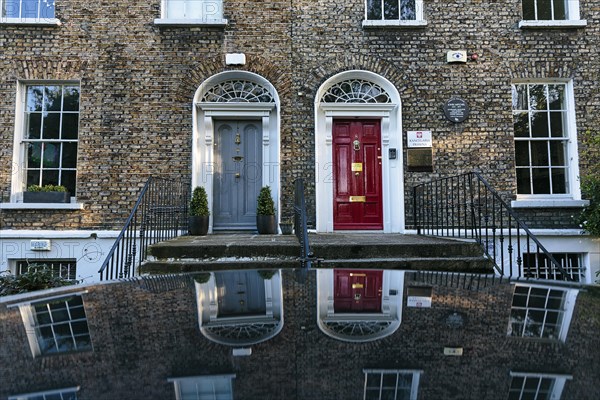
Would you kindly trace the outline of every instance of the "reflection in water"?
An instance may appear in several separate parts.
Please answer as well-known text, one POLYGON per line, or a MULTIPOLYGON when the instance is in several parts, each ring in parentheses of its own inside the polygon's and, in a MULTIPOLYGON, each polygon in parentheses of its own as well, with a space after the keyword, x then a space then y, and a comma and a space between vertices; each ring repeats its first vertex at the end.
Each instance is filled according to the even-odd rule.
POLYGON ((600 399, 597 382, 600 354, 600 297, 597 287, 569 286, 548 286, 540 281, 511 282, 491 276, 452 273, 323 269, 307 271, 220 271, 181 275, 147 277, 98 285, 70 287, 0 299, 1 374, 0 399, 404 399, 600 399))

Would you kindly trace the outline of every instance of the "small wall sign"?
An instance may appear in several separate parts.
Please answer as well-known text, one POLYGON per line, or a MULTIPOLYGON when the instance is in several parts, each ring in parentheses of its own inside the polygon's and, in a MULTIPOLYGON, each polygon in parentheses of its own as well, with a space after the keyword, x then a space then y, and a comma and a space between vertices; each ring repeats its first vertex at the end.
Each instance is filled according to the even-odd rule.
POLYGON ((432 147, 432 135, 431 131, 407 131, 407 144, 408 148, 423 148, 432 147))
POLYGON ((468 118, 470 111, 469 107, 465 100, 459 98, 455 98, 447 101, 443 108, 445 116, 448 120, 455 123, 459 123, 464 121, 468 118))

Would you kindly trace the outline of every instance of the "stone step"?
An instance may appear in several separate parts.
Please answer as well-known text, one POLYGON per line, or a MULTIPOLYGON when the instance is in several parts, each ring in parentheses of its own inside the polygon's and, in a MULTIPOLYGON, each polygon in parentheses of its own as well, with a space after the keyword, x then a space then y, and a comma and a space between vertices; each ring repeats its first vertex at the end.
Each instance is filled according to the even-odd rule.
MULTIPOLYGON (((492 269, 491 263, 484 257, 481 246, 473 242, 434 238, 412 235, 369 233, 336 233, 334 234, 310 234, 309 239, 313 254, 321 262, 312 264, 314 267, 331 268, 361 268, 480 272, 491 273, 492 269)), ((183 237, 153 245, 149 249, 149 259, 141 268, 141 273, 164 273, 232 269, 291 268, 299 267, 300 246, 295 236, 243 234, 216 234, 201 237, 195 236, 183 237)))

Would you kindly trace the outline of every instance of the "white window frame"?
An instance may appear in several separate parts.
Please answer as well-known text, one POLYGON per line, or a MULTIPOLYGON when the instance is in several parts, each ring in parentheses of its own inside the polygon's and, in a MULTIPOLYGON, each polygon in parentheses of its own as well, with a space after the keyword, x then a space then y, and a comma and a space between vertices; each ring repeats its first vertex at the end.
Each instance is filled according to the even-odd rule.
POLYGON ((74 397, 64 397, 64 395, 71 395, 75 394, 75 400, 77 397, 77 392, 81 389, 77 385, 76 387, 72 387, 52 390, 30 393, 9 396, 7 400, 28 400, 33 398, 37 398, 41 396, 42 398, 46 399, 46 396, 53 396, 60 395, 61 399, 70 400, 74 397))
MULTIPOLYGON (((161 17, 154 20, 154 25, 167 26, 206 26, 223 27, 228 24, 228 20, 223 16, 224 0, 213 0, 212 4, 217 5, 216 12, 210 17, 206 16, 202 18, 173 18, 168 15, 168 2, 172 0, 161 0, 161 17)), ((190 1, 199 1, 197 0, 177 0, 184 2, 184 6, 190 1)))
MULTIPOLYGON (((234 374, 221 374, 219 375, 208 375, 188 377, 172 378, 168 379, 168 381, 174 384, 176 400, 183 400, 181 391, 183 385, 212 385, 213 389, 213 400, 225 400, 224 395, 228 395, 227 399, 233 399, 233 395, 232 380, 237 376, 234 374), (228 381, 228 388, 227 386, 228 393, 219 393, 219 397, 216 397, 218 393, 214 393, 214 385, 216 380, 228 381)), ((197 393, 197 400, 207 400, 206 396, 201 398, 197 393)))
MULTIPOLYGON (((572 317, 578 291, 577 289, 570 289, 546 285, 535 285, 515 284, 513 294, 511 298, 511 314, 509 318, 507 336, 518 339, 535 340, 548 340, 565 342, 566 340, 572 317), (557 327, 559 331, 556 338, 525 336, 521 333, 513 334, 512 323, 512 314, 513 310, 527 310, 527 316, 530 311, 554 310, 546 308, 518 307, 514 307, 512 304, 514 297, 514 293, 517 287, 522 287, 529 288, 528 300, 530 296, 532 288, 548 290, 554 290, 563 292, 563 302, 560 310, 561 316, 561 320, 557 327)), ((542 321, 542 333, 546 323, 546 317, 544 317, 544 321, 542 321)))
MULTIPOLYGON (((367 12, 367 0, 364 0, 364 10, 365 8, 364 17, 362 24, 363 28, 390 27, 396 27, 400 28, 404 27, 408 28, 421 27, 425 27, 428 23, 424 19, 423 0, 415 0, 415 20, 410 20, 394 19, 388 20, 384 19, 384 7, 383 0, 378 0, 382 2, 382 19, 368 19, 367 12)), ((402 0, 398 0, 399 3, 402 0)))
MULTIPOLYGON (((580 207, 585 205, 585 202, 581 200, 581 191, 579 183, 579 160, 577 142, 577 129, 575 117, 575 107, 573 85, 572 80, 560 79, 541 79, 537 80, 521 80, 513 81, 511 85, 511 92, 514 85, 522 85, 526 84, 533 85, 541 85, 564 84, 565 88, 566 116, 565 127, 567 135, 565 139, 566 144, 567 178, 567 194, 517 194, 517 200, 511 202, 512 207, 580 207)), ((527 138, 519 138, 513 137, 514 142, 521 140, 527 140, 527 138)), ((511 113, 515 112, 511 102, 511 113)))
MULTIPOLYGON (((31 351, 34 358, 50 355, 76 352, 89 351, 93 350, 89 328, 87 313, 85 315, 85 321, 88 326, 88 333, 90 337, 90 347, 88 348, 78 349, 66 352, 59 351, 48 353, 43 353, 39 343, 39 339, 36 330, 37 324, 36 313, 34 307, 35 305, 59 301, 66 301, 73 297, 81 297, 84 311, 85 314, 85 303, 83 300, 82 294, 87 293, 87 291, 80 292, 77 292, 55 296, 29 300, 28 301, 15 304, 12 306, 18 306, 22 317, 31 351)), ((70 323, 75 320, 69 319, 70 323)), ((71 337, 73 337, 73 333, 71 331, 71 337)))
MULTIPOLYGON (((523 384, 519 393, 521 398, 524 392, 525 386, 527 379, 534 379, 538 380, 545 379, 552 379, 553 381, 552 388, 550 392, 549 400, 560 400, 566 381, 572 379, 572 375, 549 374, 539 373, 519 372, 515 372, 511 371, 510 374, 511 378, 519 378, 524 378, 523 384)), ((539 382, 536 390, 536 399, 539 394, 539 382)), ((513 381, 511 380, 511 384, 509 388, 509 399, 510 395, 513 381)))
POLYGON ((381 399, 382 392, 383 388, 383 375, 396 375, 396 379, 395 396, 397 396, 398 382, 398 375, 412 375, 411 387, 410 400, 416 400, 418 396, 418 391, 420 376, 423 371, 421 370, 414 370, 392 369, 362 369, 365 375, 363 400, 367 398, 367 383, 369 374, 375 375, 378 374, 381 376, 380 382, 379 393, 379 398, 381 399))
MULTIPOLYGON (((24 80, 17 82, 15 113, 15 124, 13 148, 13 168, 10 203, 4 203, 0 204, 0 209, 82 209, 84 205, 76 203, 75 193, 71 193, 71 203, 23 203, 22 198, 27 184, 26 179, 27 175, 26 168, 27 155, 24 143, 25 139, 25 111, 27 95, 27 87, 39 85, 76 85, 79 87, 80 97, 79 122, 81 118, 81 85, 79 80, 24 80)), ((77 172, 78 165, 74 168, 77 172)), ((78 137, 77 143, 81 143, 78 137)))
MULTIPOLYGON (((518 23, 519 28, 574 28, 585 27, 588 21, 580 19, 580 13, 579 0, 566 0, 566 19, 562 20, 558 19, 548 20, 541 20, 537 19, 533 20, 522 20, 518 23)), ((538 0, 534 0, 537 6, 538 0)), ((521 0, 520 4, 522 9, 522 0, 521 0)))
POLYGON ((40 11, 42 10, 43 4, 49 1, 53 1, 55 5, 57 3, 53 0, 38 0, 38 15, 36 18, 24 17, 5 17, 4 12, 5 5, 12 3, 19 3, 19 10, 23 10, 20 3, 24 0, 0 0, 0 24, 8 24, 31 25, 60 25, 60 19, 55 18, 56 12, 56 8, 54 17, 50 18, 40 16, 40 11))

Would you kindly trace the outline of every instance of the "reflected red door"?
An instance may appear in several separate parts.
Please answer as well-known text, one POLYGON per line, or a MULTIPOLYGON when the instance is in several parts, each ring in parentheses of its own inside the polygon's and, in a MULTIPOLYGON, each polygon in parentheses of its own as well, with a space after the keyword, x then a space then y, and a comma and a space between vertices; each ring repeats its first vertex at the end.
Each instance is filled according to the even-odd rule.
POLYGON ((334 270, 334 310, 337 314, 346 312, 357 313, 363 312, 368 313, 376 313, 381 312, 382 281, 383 271, 363 270, 334 270))
POLYGON ((334 230, 383 230, 381 143, 381 129, 379 120, 334 120, 333 129, 334 226, 334 230))

